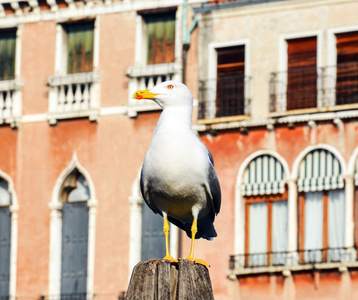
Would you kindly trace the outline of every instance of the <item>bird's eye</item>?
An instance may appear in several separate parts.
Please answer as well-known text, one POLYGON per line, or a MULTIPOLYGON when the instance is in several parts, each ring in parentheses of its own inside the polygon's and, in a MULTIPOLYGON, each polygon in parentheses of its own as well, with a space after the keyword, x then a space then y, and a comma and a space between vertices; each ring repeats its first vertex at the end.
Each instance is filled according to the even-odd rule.
POLYGON ((175 87, 171 84, 166 87, 169 89, 173 89, 175 87))

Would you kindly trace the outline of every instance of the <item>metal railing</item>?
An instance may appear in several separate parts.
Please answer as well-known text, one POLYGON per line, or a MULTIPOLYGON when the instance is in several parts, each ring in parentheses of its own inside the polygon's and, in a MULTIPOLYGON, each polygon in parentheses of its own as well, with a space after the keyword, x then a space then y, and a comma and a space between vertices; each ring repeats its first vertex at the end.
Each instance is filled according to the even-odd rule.
POLYGON ((230 76, 223 76, 216 79, 211 79, 199 81, 199 106, 198 119, 210 119, 219 117, 223 117, 245 115, 249 115, 250 113, 249 84, 250 79, 248 76, 240 75, 234 75, 230 76))
POLYGON ((358 104, 358 61, 353 63, 339 64, 335 66, 330 66, 319 68, 304 68, 291 70, 283 72, 275 72, 271 74, 270 85, 270 112, 282 112, 291 110, 311 108, 317 107, 318 108, 347 104, 358 104))
POLYGON ((340 248, 310 249, 304 250, 277 252, 255 253, 232 255, 229 260, 229 268, 232 270, 237 269, 271 267, 284 266, 288 267, 292 266, 317 264, 332 263, 349 263, 357 261, 357 249, 353 248, 346 248, 342 247, 340 248))
POLYGON ((86 293, 61 293, 61 295, 48 295, 44 296, 44 295, 39 298, 39 300, 90 300, 94 298, 93 295, 89 295, 86 293))

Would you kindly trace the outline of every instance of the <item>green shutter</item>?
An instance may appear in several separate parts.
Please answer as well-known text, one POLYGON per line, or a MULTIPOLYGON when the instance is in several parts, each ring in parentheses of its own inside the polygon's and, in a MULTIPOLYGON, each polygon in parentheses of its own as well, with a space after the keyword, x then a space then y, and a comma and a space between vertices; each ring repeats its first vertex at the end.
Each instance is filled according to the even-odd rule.
POLYGON ((341 166, 337 158, 330 152, 324 149, 316 149, 306 155, 300 166, 298 180, 298 191, 310 192, 314 192, 318 191, 340 189, 344 187, 344 183, 341 166))
POLYGON ((10 80, 15 78, 15 70, 16 36, 16 30, 14 29, 12 30, 0 31, 0 80, 10 80))
POLYGON ((66 24, 67 42, 67 73, 69 74, 87 72, 91 72, 93 69, 93 54, 94 32, 94 22, 86 22, 82 23, 66 24))
POLYGON ((286 177, 282 164, 274 157, 270 155, 260 155, 251 161, 245 171, 243 176, 242 193, 244 196, 259 195, 267 195, 280 193, 284 193, 285 189, 286 177))
POLYGON ((168 63, 174 62, 175 52, 175 12, 171 12, 169 13, 155 14, 147 15, 145 18, 147 29, 147 64, 151 64, 168 63))

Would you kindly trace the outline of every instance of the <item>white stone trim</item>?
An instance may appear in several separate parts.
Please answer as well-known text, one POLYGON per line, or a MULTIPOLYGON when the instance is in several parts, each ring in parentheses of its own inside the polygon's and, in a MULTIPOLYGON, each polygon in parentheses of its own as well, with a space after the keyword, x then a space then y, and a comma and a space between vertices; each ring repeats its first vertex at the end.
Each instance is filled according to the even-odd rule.
POLYGON ((307 147, 302 151, 298 155, 293 163, 291 180, 297 182, 298 177, 299 173, 299 168, 301 163, 307 154, 317 149, 324 149, 331 152, 335 156, 339 162, 341 166, 342 170, 342 174, 344 177, 344 185, 346 201, 345 204, 345 247, 353 247, 353 236, 354 224, 352 212, 353 212, 353 178, 347 170, 347 166, 344 158, 342 154, 334 147, 330 145, 326 144, 318 144, 316 145, 312 145, 307 147))
MULTIPOLYGON (((245 204, 243 198, 241 186, 242 186, 244 173, 246 169, 252 160, 259 156, 264 155, 268 155, 272 156, 278 160, 282 164, 285 174, 285 178, 290 179, 290 172, 289 167, 286 161, 280 154, 273 150, 258 150, 253 153, 246 158, 240 165, 236 181, 235 190, 235 227, 234 234, 235 238, 234 243, 234 248, 235 254, 245 254, 245 204)), ((289 209, 289 218, 291 217, 290 213, 293 208, 293 204, 290 204, 290 198, 289 201, 289 209)), ((289 237, 292 232, 297 229, 289 226, 289 237)))
POLYGON ((176 7, 175 24, 175 58, 173 63, 147 65, 147 49, 146 44, 147 34, 146 25, 144 19, 144 15, 137 14, 136 18, 135 55, 135 65, 126 69, 126 73, 129 78, 128 95, 128 108, 127 113, 129 117, 137 117, 138 112, 162 110, 155 102, 148 100, 133 100, 132 96, 135 91, 139 89, 149 89, 162 82, 163 81, 161 77, 165 77, 165 80, 181 80, 182 68, 182 7, 180 6, 181 2, 176 5, 174 1, 169 7, 176 7))
POLYGON ((14 185, 11 177, 0 169, 0 178, 4 179, 8 184, 8 190, 11 195, 11 200, 12 200, 11 204, 9 208, 11 213, 11 224, 10 257, 10 268, 9 289, 9 300, 16 300, 17 275, 17 262, 18 240, 18 212, 19 208, 16 193, 14 189, 14 185))
POLYGON ((63 205, 60 201, 59 196, 61 191, 61 187, 64 181, 71 172, 76 169, 84 176, 88 184, 91 198, 87 201, 89 208, 88 240, 87 276, 87 293, 89 297, 92 297, 94 290, 94 276, 95 242, 95 228, 97 208, 98 203, 96 199, 94 185, 92 180, 87 170, 82 167, 77 158, 76 152, 74 153, 70 163, 60 175, 55 184, 52 195, 52 199, 49 204, 50 212, 50 233, 49 278, 49 296, 56 296, 60 295, 61 280, 61 254, 62 232, 62 209, 63 205))
POLYGON ((324 149, 331 152, 338 160, 341 166, 343 175, 347 174, 347 169, 345 161, 343 155, 334 147, 330 145, 321 143, 320 144, 307 146, 307 147, 298 154, 293 164, 292 169, 292 179, 296 181, 297 181, 299 173, 299 168, 300 164, 308 153, 317 149, 324 149))

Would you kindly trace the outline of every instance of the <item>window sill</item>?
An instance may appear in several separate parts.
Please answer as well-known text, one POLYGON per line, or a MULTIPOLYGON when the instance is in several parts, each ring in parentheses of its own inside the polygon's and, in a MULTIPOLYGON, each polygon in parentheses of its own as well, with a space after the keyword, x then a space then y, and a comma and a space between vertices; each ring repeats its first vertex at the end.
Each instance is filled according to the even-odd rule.
POLYGON ((238 115, 240 116, 235 116, 219 117, 211 119, 198 119, 197 122, 198 125, 206 125, 222 123, 227 123, 231 122, 247 120, 250 119, 250 116, 244 115, 238 115))
POLYGON ((269 113, 269 117, 275 118, 280 117, 289 116, 293 116, 307 114, 321 113, 332 112, 348 110, 358 109, 358 104, 354 103, 356 104, 348 104, 331 106, 323 107, 317 108, 319 107, 302 109, 284 111, 282 112, 273 112, 269 113))
POLYGON ((227 274, 230 279, 235 279, 239 276, 252 275, 272 273, 280 273, 282 272, 284 276, 288 276, 291 272, 305 271, 314 270, 328 270, 337 269, 342 272, 350 268, 358 268, 358 261, 354 262, 345 263, 341 262, 321 263, 308 264, 289 266, 277 266, 263 267, 247 268, 243 268, 228 270, 227 274))
POLYGON ((182 70, 182 66, 180 64, 172 63, 169 63, 165 64, 159 64, 140 66, 136 66, 127 68, 126 72, 128 77, 131 78, 144 77, 159 76, 163 76, 169 74, 174 74, 179 72, 182 70))
POLYGON ((59 119, 60 120, 73 119, 84 118, 88 118, 92 122, 98 122, 100 113, 100 109, 92 109, 88 110, 71 111, 65 112, 58 112, 48 113, 47 119, 48 119, 50 125, 56 125, 59 119))

